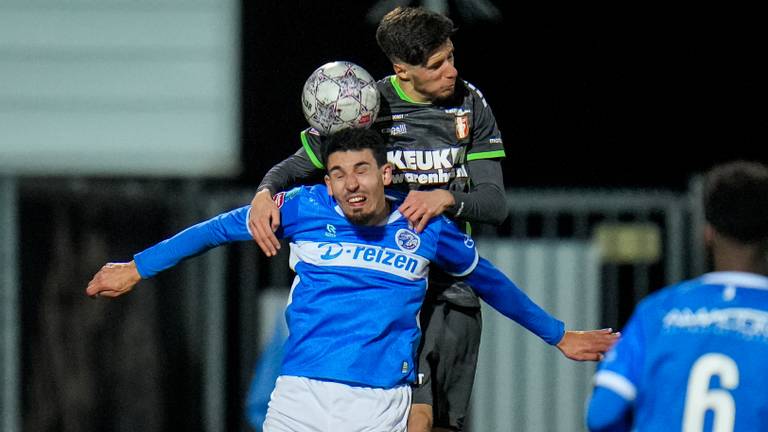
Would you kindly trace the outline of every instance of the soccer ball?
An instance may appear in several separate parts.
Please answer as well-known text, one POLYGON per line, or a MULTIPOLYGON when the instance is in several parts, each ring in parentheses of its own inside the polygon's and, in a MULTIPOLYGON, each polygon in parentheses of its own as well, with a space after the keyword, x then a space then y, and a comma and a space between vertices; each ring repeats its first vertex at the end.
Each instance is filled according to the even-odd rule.
POLYGON ((375 80, 365 69, 353 63, 344 61, 336 61, 324 65, 315 70, 307 80, 303 88, 302 97, 302 106, 304 115, 309 124, 323 135, 327 135, 346 128, 362 128, 369 127, 374 121, 379 110, 380 99, 375 80))

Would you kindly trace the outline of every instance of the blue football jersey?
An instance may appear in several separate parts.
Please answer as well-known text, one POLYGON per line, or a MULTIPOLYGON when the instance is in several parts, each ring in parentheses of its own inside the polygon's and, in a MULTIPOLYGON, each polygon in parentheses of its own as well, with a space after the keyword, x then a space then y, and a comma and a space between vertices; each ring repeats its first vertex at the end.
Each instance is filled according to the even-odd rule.
POLYGON ((593 430, 681 431, 768 431, 768 375, 765 370, 768 359, 768 278, 756 274, 733 272, 716 272, 661 290, 640 303, 623 332, 621 339, 607 355, 595 376, 595 392, 589 408, 588 422, 593 430), (624 423, 623 427, 610 427, 608 420, 612 415, 614 426, 624 423), (618 413, 630 414, 619 419, 618 413))
MULTIPOLYGON (((355 385, 388 388, 415 380, 414 360, 420 337, 417 317, 426 292, 429 264, 434 263, 450 274, 464 277, 478 265, 478 255, 472 239, 458 230, 450 220, 442 216, 434 218, 421 234, 416 234, 397 210, 381 226, 362 226, 349 223, 323 184, 312 187, 301 187, 276 195, 275 200, 280 207, 282 224, 277 233, 278 237, 290 239, 290 265, 296 274, 286 311, 289 335, 285 348, 281 374, 342 382, 355 385)), ((251 239, 247 226, 249 205, 218 216, 188 229, 169 239, 134 256, 141 277, 150 277, 186 258, 222 244, 251 239)), ((545 326, 553 335, 561 331, 561 323, 546 316, 545 326)))
MULTIPOLYGON (((276 233, 279 237, 290 239, 290 266, 296 273, 286 314, 289 331, 281 373, 366 386, 388 388, 415 380, 414 359, 420 336, 417 317, 426 292, 426 280, 430 263, 453 275, 466 278, 481 298, 501 313, 520 324, 550 344, 558 343, 564 335, 564 324, 542 309, 490 262, 478 257, 472 238, 458 230, 450 220, 441 216, 433 218, 421 234, 416 234, 402 215, 396 210, 380 226, 359 226, 349 222, 322 184, 311 188, 303 187, 275 195, 274 199, 280 208, 282 226, 276 233)), ((200 254, 211 248, 237 241, 252 241, 247 225, 249 205, 220 215, 191 227, 135 255, 137 269, 143 278, 151 277, 187 258, 200 254)), ((396 207, 402 197, 392 196, 392 207, 396 207)))
POLYGON ((435 218, 420 235, 409 228, 407 220, 396 210, 381 226, 361 226, 350 223, 322 185, 309 188, 299 188, 276 196, 281 206, 282 225, 277 236, 291 239, 291 267, 296 273, 286 312, 286 318, 290 333, 286 344, 282 374, 337 381, 353 384, 388 388, 402 383, 413 382, 415 378, 414 358, 420 339, 417 316, 425 295, 429 263, 433 262, 449 273, 460 276, 470 273, 477 264, 478 256, 472 239, 459 231, 449 219, 442 217, 435 218))

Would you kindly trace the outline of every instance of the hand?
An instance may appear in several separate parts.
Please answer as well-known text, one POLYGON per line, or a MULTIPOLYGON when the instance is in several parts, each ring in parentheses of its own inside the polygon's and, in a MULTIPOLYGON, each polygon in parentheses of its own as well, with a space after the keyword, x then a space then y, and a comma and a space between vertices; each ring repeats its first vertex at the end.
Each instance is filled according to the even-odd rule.
POLYGON ((398 209, 409 221, 417 233, 423 231, 430 219, 441 214, 448 208, 454 205, 455 201, 453 196, 449 191, 442 189, 436 189, 429 191, 410 191, 405 200, 398 209))
POLYGON ((99 270, 88 284, 86 291, 87 295, 93 298, 100 297, 107 297, 114 298, 130 292, 133 288, 141 279, 141 277, 137 269, 134 261, 126 263, 108 263, 99 270))
POLYGON ((557 348, 562 352, 564 356, 572 360, 579 361, 597 361, 602 360, 604 353, 610 349, 618 340, 620 336, 620 332, 614 332, 610 329, 593 330, 589 331, 566 331, 561 341, 557 344, 557 348))
POLYGON ((251 203, 251 210, 249 215, 248 226, 254 239, 266 256, 270 257, 275 256, 280 248, 280 244, 274 233, 280 226, 280 210, 272 199, 271 192, 267 189, 261 189, 254 197, 251 203))

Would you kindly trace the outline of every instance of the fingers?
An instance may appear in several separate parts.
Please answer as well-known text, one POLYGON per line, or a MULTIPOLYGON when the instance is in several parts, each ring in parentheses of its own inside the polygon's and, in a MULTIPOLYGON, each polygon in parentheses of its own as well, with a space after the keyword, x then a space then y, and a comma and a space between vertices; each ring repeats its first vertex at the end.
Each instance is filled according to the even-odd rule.
POLYGON ((418 223, 414 223, 412 222, 415 227, 415 231, 420 234, 424 229, 431 218, 431 216, 427 213, 426 213, 422 215, 418 221, 418 223))
MULTIPOLYGON (((271 226, 273 234, 280 227, 281 223, 281 215, 278 207, 274 206, 271 210, 271 218, 272 222, 271 226)), ((277 245, 278 249, 279 247, 279 242, 277 245)))
POLYGON ((275 256, 280 248, 280 243, 274 233, 280 226, 280 211, 276 204, 271 200, 260 202, 254 199, 249 217, 248 224, 251 230, 252 237, 265 255, 269 257, 275 256))
POLYGON ((601 353, 587 353, 583 354, 581 359, 578 360, 582 361, 601 361, 604 357, 605 356, 601 353))
POLYGON ((407 199, 399 208, 400 213, 406 218, 417 233, 422 232, 431 218, 431 212, 426 208, 416 205, 410 204, 407 199))
POLYGON ((256 228, 253 233, 255 241, 264 254, 269 257, 275 256, 280 248, 279 242, 273 232, 270 224, 268 220, 259 220, 256 228))
POLYGON ((570 331, 566 332, 567 340, 564 336, 563 345, 557 345, 566 357, 572 360, 579 361, 599 361, 603 359, 604 355, 618 340, 621 334, 609 328, 607 329, 585 331, 570 331))
POLYGON ((86 288, 86 294, 92 298, 99 297, 117 297, 131 291, 132 289, 140 279, 140 277, 133 262, 127 263, 108 263, 99 270, 89 282, 86 288))

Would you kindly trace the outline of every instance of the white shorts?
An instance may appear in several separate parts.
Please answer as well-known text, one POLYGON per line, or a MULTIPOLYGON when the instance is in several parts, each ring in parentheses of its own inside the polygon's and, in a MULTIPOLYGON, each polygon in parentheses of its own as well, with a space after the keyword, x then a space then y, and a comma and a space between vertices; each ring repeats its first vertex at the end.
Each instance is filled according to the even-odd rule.
POLYGON ((391 389, 356 387, 343 384, 292 376, 279 376, 272 392, 263 428, 265 432, 406 432, 408 415, 411 403, 411 386, 404 385, 391 389))

